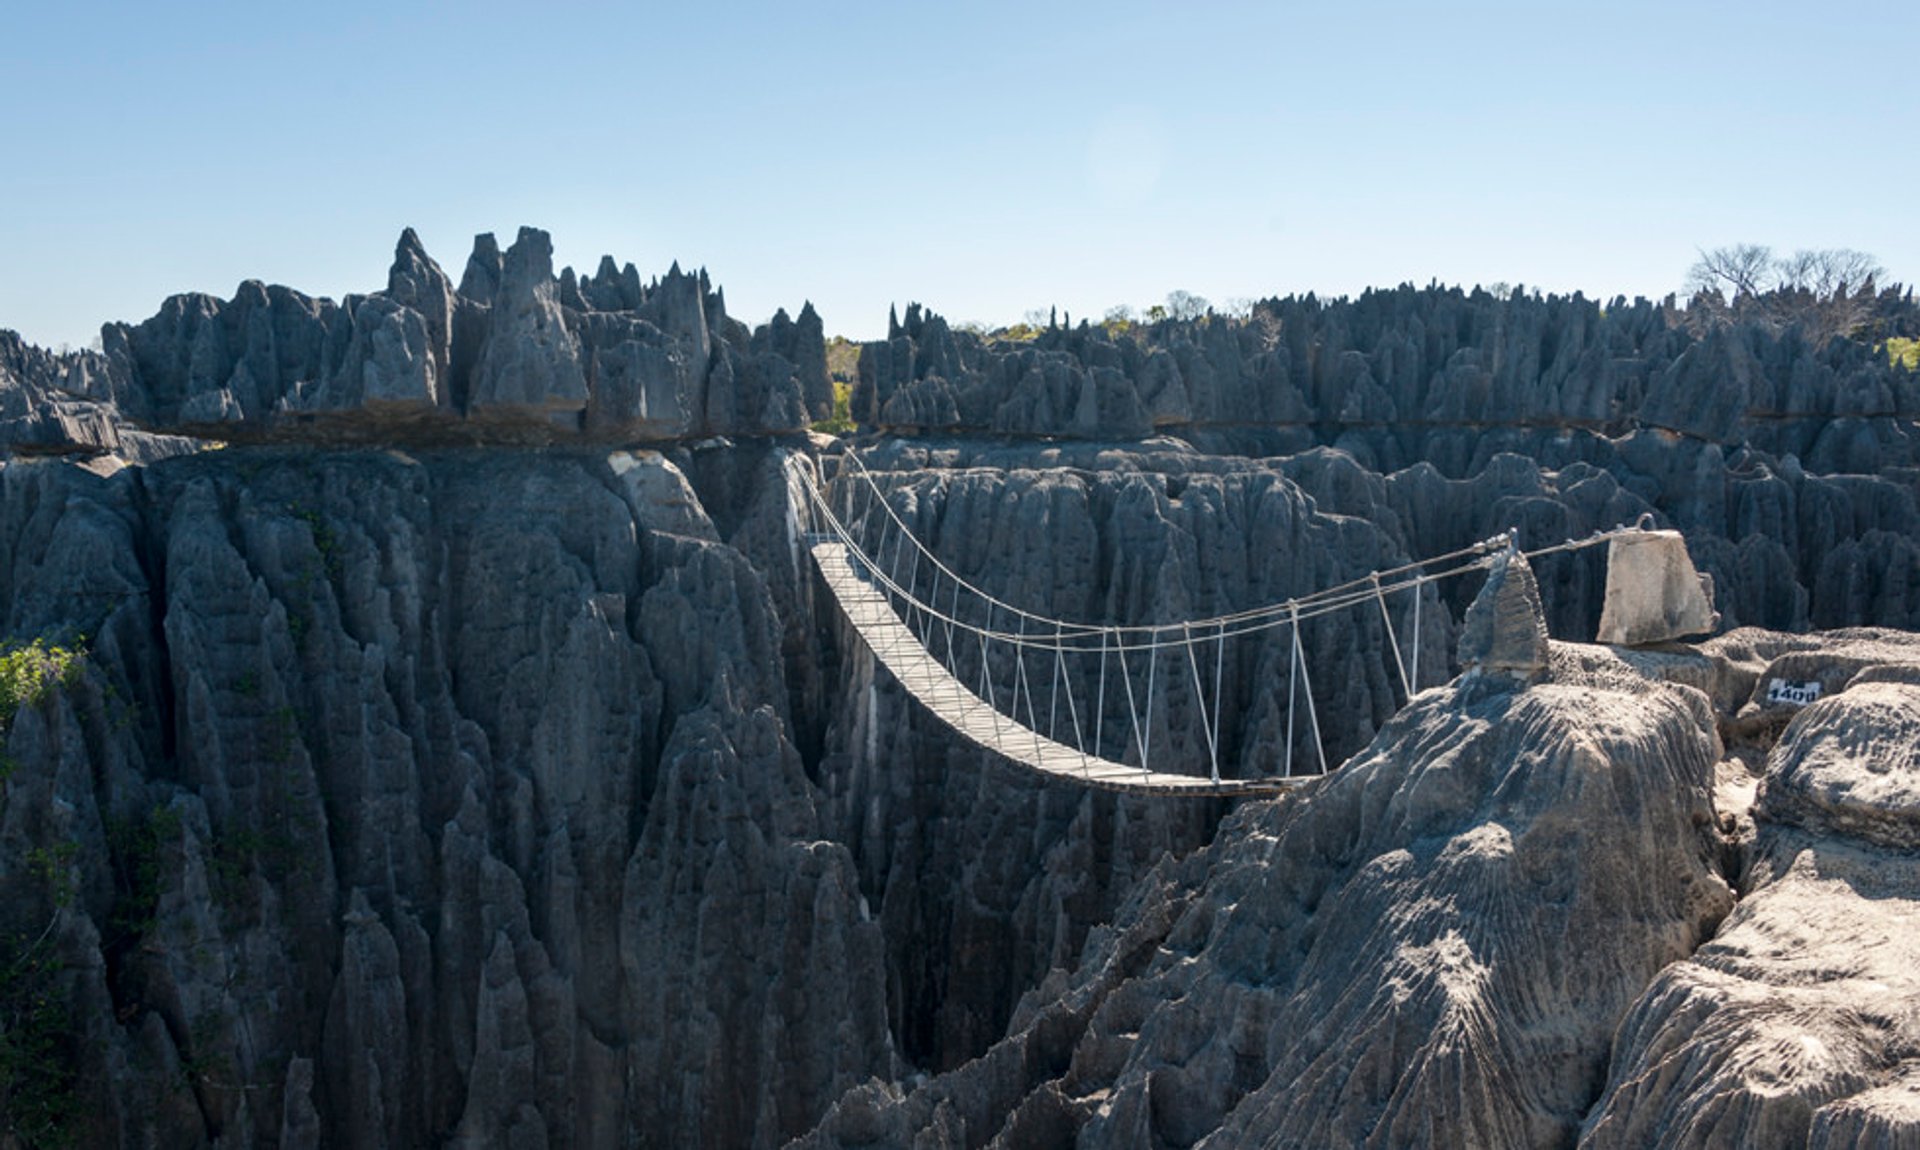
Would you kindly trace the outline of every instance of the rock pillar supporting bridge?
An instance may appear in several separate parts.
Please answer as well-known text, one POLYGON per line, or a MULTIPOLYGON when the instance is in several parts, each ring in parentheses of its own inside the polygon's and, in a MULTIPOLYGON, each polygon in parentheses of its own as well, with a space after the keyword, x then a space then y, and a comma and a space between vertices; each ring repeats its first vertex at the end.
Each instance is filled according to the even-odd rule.
MULTIPOLYGON (((1271 795, 1302 784, 1333 768, 1326 758, 1302 638, 1302 623, 1336 611, 1379 610, 1402 703, 1421 690, 1419 647, 1422 586, 1493 566, 1499 556, 1519 553, 1512 535, 1501 535, 1443 555, 1383 570, 1318 592, 1243 611, 1172 623, 1116 625, 1067 621, 1018 608, 966 581, 911 533, 874 474, 849 450, 831 491, 820 483, 813 460, 792 455, 788 473, 795 542, 809 551, 827 590, 858 635, 898 683, 955 733, 1013 763, 1057 779, 1120 792, 1196 796, 1271 795), (1277 773, 1251 778, 1221 777, 1222 670, 1229 641, 1281 628, 1288 633, 1286 748, 1277 773), (1154 715, 1166 675, 1182 676, 1192 704, 1183 718, 1199 729, 1176 741, 1165 715, 1154 715), (1295 723, 1312 730, 1313 761, 1294 764, 1295 723), (1205 754, 1205 761, 1181 762, 1173 741, 1205 754), (1391 602, 1404 603, 1397 621, 1391 602)), ((1523 554, 1531 558, 1651 533, 1644 517, 1641 525, 1602 532, 1523 554)))

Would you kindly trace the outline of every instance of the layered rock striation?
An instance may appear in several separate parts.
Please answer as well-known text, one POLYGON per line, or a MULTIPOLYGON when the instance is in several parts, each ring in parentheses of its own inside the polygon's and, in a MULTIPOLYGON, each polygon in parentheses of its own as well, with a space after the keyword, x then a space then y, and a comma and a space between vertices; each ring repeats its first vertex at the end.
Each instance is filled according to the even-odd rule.
POLYGON ((1735 900, 1720 870, 1722 846, 1710 812, 1717 743, 1708 700, 1695 689, 1643 678, 1620 662, 1559 648, 1545 681, 1530 686, 1486 677, 1426 693, 1392 721, 1370 748, 1304 796, 1242 807, 1208 848, 1154 870, 1071 968, 1058 969, 1023 1000, 1006 1037, 979 1058, 912 1090, 874 1084, 847 1095, 804 1145, 1020 1146, 1568 1145, 1604 1081, 1613 1027, 1649 979, 1703 942, 1735 900))
MULTIPOLYGON (((1668 302, 1530 295, 1407 286, 1328 302, 1309 296, 1261 301, 1244 321, 1219 317, 1155 323, 1116 334, 1103 326, 1050 327, 1028 342, 992 340, 915 305, 890 321, 887 339, 864 345, 852 410, 861 422, 887 430, 1117 439, 1167 432, 1214 435, 1228 442, 1298 445, 1305 439, 1348 447, 1379 470, 1427 458, 1453 476, 1466 470, 1490 430, 1507 450, 1540 438, 1538 431, 1655 429, 1723 445, 1751 445, 1822 471, 1868 472, 1916 462, 1910 425, 1920 410, 1920 381, 1874 349, 1873 339, 1816 339, 1801 326, 1728 318, 1704 323, 1668 302)), ((1909 323, 1912 301, 1895 287, 1871 301, 1879 328, 1909 323)))
POLYGON ((1242 806, 1205 849, 1155 868, 1069 967, 1056 968, 1022 1000, 1004 1038, 975 1059, 925 1081, 870 1083, 846 1095, 800 1146, 1550 1146, 1905 1145, 1915 1137, 1912 934, 1920 900, 1911 854, 1914 639, 1885 631, 1810 638, 1741 631, 1701 646, 1648 653, 1557 644, 1539 682, 1479 676, 1422 695, 1338 773, 1299 797, 1242 806), (1803 710, 1765 701, 1771 680, 1812 669, 1831 694, 1803 710))

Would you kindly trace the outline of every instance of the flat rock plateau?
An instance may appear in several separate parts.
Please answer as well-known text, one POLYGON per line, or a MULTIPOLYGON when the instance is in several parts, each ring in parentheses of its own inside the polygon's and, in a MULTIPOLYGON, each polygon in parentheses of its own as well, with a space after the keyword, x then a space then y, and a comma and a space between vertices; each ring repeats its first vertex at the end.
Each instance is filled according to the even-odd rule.
MULTIPOLYGON (((553 269, 548 236, 525 228, 507 248, 480 236, 457 284, 406 232, 382 291, 335 301, 248 281, 229 298, 177 295, 141 324, 108 323, 97 351, 53 354, 0 331, 0 635, 14 669, 37 642, 78 659, 0 682, 0 1145, 609 1147, 1920 1146, 1920 375, 1889 360, 1877 341, 1920 335, 1920 310, 1898 289, 1857 298, 1855 334, 1821 339, 1783 310, 1409 287, 1119 330, 1060 323, 1025 341, 986 339, 915 304, 861 351, 846 438, 809 431, 833 406, 822 320, 809 305, 750 329, 703 272, 553 269), (1403 697, 1380 620, 1361 611, 1314 620, 1303 647, 1333 773, 1279 799, 1170 798, 1101 792, 1041 778, 958 739, 893 683, 836 613, 795 533, 794 465, 842 476, 856 450, 907 525, 956 571, 1005 601, 1062 618, 1128 624, 1216 615, 1279 601, 1513 530, 1529 549, 1643 519, 1677 530, 1716 592, 1717 634, 1629 649, 1592 644, 1606 596, 1604 548, 1542 556, 1532 566, 1552 643, 1532 681, 1460 674, 1455 654, 1478 579, 1440 585, 1420 623, 1419 695, 1403 697)), ((1271 632, 1222 659, 1221 773, 1255 778, 1311 751, 1283 713, 1290 648, 1271 632)), ((1191 711, 1186 683, 1162 677, 1150 714, 1191 711)))

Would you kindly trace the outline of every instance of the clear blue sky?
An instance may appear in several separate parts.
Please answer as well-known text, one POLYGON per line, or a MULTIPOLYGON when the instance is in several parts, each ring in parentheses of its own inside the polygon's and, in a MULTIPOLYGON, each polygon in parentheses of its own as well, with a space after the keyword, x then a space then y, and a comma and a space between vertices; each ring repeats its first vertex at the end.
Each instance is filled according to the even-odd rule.
POLYGON ((1920 4, 1900 2, 1586 3, 854 4, 503 5, 280 4, 11 4, 0 20, 0 323, 44 344, 86 344, 103 320, 145 318, 173 291, 230 293, 246 277, 330 295, 381 288, 398 231, 411 224, 456 279, 476 233, 533 224, 553 232, 558 260, 588 270, 605 251, 653 276, 674 261, 707 267, 749 323, 813 299, 831 332, 874 336, 892 303, 920 300, 958 321, 1006 322, 1053 303, 1085 316, 1187 290, 1218 300, 1310 290, 1337 294, 1401 282, 1522 282, 1556 290, 1661 295, 1677 287, 1697 247, 1745 241, 1872 251, 1904 283, 1920 276, 1920 4))

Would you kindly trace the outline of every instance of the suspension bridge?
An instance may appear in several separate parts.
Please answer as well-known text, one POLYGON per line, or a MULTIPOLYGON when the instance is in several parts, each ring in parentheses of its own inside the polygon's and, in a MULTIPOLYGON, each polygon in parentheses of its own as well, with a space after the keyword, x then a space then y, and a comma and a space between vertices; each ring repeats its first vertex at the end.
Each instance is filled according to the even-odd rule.
POLYGON ((787 464, 791 506, 806 517, 794 527, 842 614, 879 663, 930 713, 965 739, 1013 763, 1053 778, 1114 791, 1162 795, 1273 795, 1330 771, 1302 636, 1302 623, 1339 612, 1378 610, 1400 704, 1420 691, 1422 588, 1494 565, 1502 555, 1521 553, 1531 559, 1647 532, 1647 525, 1624 527, 1522 553, 1511 533, 1254 609, 1171 623, 1115 624, 1076 622, 1037 613, 1003 601, 964 578, 912 532, 875 474, 848 449, 832 484, 821 480, 814 461, 795 454, 787 464), (1250 778, 1221 776, 1226 649, 1233 640, 1283 629, 1287 651, 1286 733, 1277 771, 1250 778), (1183 757, 1164 714, 1177 693, 1197 734, 1187 732, 1183 757), (1295 765, 1296 723, 1302 730, 1302 763, 1295 765))

